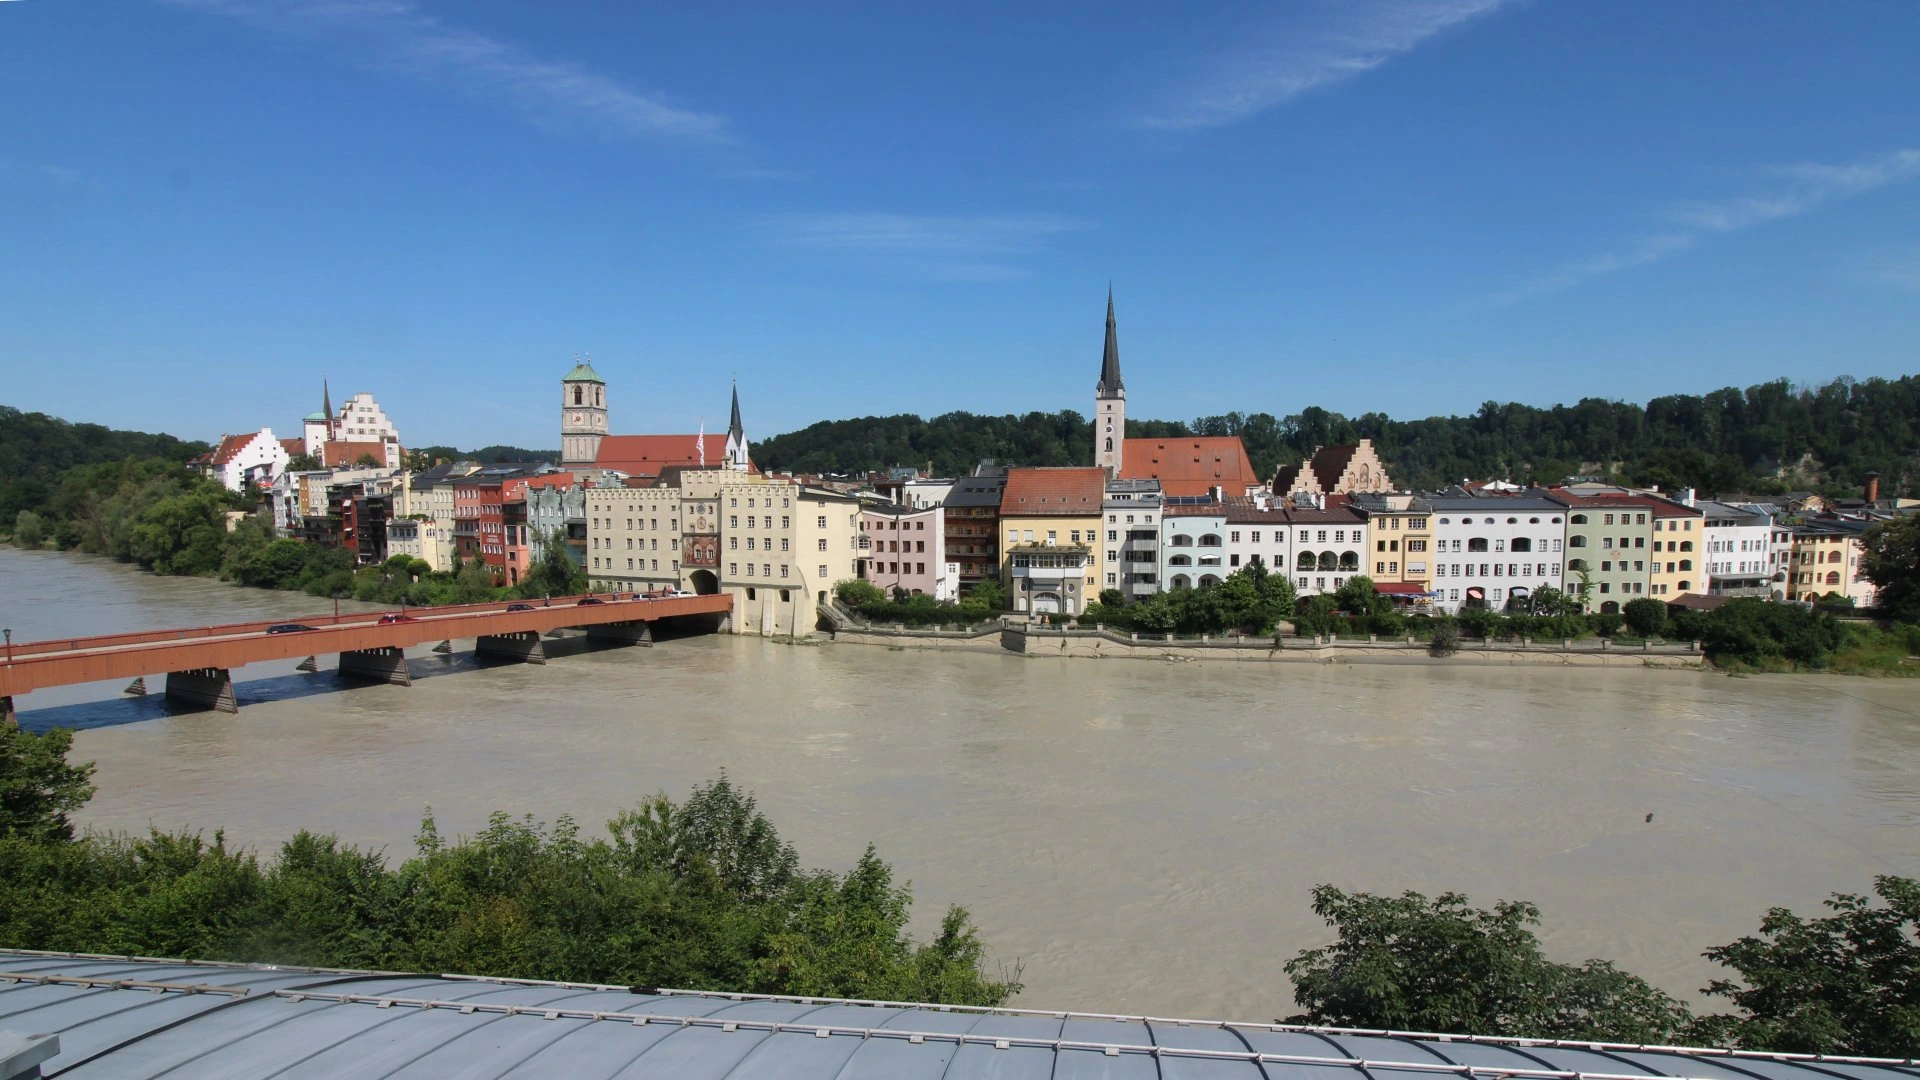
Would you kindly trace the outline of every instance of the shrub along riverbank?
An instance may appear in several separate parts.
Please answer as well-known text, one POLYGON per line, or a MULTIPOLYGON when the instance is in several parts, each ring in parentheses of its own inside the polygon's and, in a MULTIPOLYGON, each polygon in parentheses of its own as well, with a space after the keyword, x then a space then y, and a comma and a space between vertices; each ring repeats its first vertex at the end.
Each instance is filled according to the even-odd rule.
POLYGON ((43 495, 38 509, 18 511, 12 522, 12 543, 26 549, 54 548, 108 556, 162 575, 211 577, 253 587, 299 591, 315 596, 417 606, 577 594, 586 591, 587 580, 556 535, 543 544, 517 586, 501 588, 482 564, 457 562, 450 571, 436 572, 422 560, 396 555, 377 567, 356 567, 349 552, 275 535, 271 521, 256 512, 228 526, 228 512, 252 509, 248 502, 177 463, 158 459, 132 459, 69 468, 43 495))
MULTIPOLYGON (((70 732, 35 735, 0 725, 0 947, 669 986, 711 990, 996 1005, 1020 990, 1019 972, 988 974, 984 946, 964 909, 949 908, 934 939, 918 943, 905 932, 912 898, 871 846, 846 874, 806 869, 748 795, 722 776, 679 803, 657 795, 609 822, 605 836, 586 837, 565 817, 550 828, 497 814, 477 837, 447 842, 428 814, 412 856, 393 868, 382 855, 301 831, 268 860, 193 833, 76 836, 67 817, 90 798, 92 767, 67 764, 70 732)), ((1920 1050, 1920 882, 1881 876, 1871 898, 1836 893, 1824 918, 1770 909, 1756 933, 1704 952, 1730 972, 1703 990, 1732 1004, 1732 1012, 1697 1016, 1684 1003, 1605 961, 1550 962, 1534 933, 1539 909, 1515 900, 1476 910, 1461 894, 1380 896, 1319 885, 1311 900, 1336 937, 1285 962, 1302 1023, 1489 1035, 1697 1044, 1794 1052, 1910 1057, 1920 1050)))

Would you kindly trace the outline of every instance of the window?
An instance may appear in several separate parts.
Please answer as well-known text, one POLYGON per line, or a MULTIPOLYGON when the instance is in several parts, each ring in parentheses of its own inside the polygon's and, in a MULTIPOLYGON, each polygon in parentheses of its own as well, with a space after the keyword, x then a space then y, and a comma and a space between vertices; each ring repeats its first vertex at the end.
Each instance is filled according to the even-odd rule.
POLYGON ((1486 552, 1490 549, 1487 538, 1475 537, 1468 540, 1467 547, 1467 551, 1472 552, 1486 552))
MULTIPOLYGON (((817 576, 822 579, 826 579, 828 572, 828 567, 824 564, 820 564, 817 569, 817 576)), ((822 541, 823 550, 826 542, 822 541)))
POLYGON ((818 517, 816 527, 823 529, 827 527, 827 518, 823 515, 818 517))
POLYGON ((1588 516, 1584 514, 1574 514, 1569 519, 1569 524, 1579 524, 1583 525, 1588 523, 1588 516))

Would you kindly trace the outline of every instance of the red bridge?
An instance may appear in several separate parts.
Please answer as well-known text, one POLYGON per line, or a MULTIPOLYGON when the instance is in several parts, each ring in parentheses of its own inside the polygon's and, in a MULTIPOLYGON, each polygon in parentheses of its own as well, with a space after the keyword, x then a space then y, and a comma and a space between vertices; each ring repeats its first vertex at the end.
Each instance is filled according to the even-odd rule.
POLYGON ((648 599, 566 598, 556 602, 527 601, 412 609, 401 613, 333 615, 12 644, 0 673, 0 723, 14 719, 14 697, 44 687, 167 674, 166 693, 170 699, 230 712, 237 710, 230 670, 251 663, 339 653, 339 673, 348 678, 411 685, 403 650, 413 645, 472 638, 479 656, 544 664, 543 633, 562 628, 584 628, 591 637, 634 644, 651 643, 655 623, 708 633, 719 629, 731 612, 731 597, 718 594, 648 599), (306 629, 269 633, 268 628, 294 624, 306 629))

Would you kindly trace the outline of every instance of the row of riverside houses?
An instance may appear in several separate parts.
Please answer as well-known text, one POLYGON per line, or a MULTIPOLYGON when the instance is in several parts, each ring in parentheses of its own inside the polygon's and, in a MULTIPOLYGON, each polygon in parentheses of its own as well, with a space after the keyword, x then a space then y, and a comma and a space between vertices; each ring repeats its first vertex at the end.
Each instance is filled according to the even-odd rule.
POLYGON ((910 467, 857 477, 767 474, 752 462, 735 387, 726 434, 613 435, 606 382, 589 362, 578 362, 561 380, 561 463, 442 462, 409 471, 396 429, 368 393, 347 403, 306 417, 303 439, 275 440, 270 430, 229 438, 194 464, 232 487, 262 490, 280 533, 349 549, 362 566, 404 554, 446 571, 458 560, 487 566, 499 584, 516 584, 549 538, 558 535, 598 590, 672 589, 733 595, 735 632, 806 633, 837 582, 859 578, 893 592, 950 601, 997 580, 1015 613, 1077 615, 1103 596, 1129 603, 1168 589, 1207 589, 1254 562, 1287 576, 1302 596, 1335 591, 1357 576, 1412 611, 1453 614, 1466 607, 1520 608, 1545 587, 1579 596, 1591 612, 1614 612, 1638 597, 1706 607, 1729 595, 1803 601, 1837 594, 1869 606, 1874 593, 1859 571, 1865 530, 1920 503, 1881 499, 1872 481, 1863 498, 1830 505, 1807 492, 1775 499, 1723 494, 1717 501, 1584 480, 1527 489, 1504 481, 1466 482, 1439 492, 1398 492, 1370 442, 1328 447, 1260 478, 1238 437, 1126 438, 1126 397, 1111 293, 1094 404, 1094 467, 1030 467, 986 461, 961 478, 931 478, 910 467))
POLYGON ((1371 442, 1319 448, 1308 460, 1260 478, 1238 437, 1126 438, 1126 401, 1111 294, 1094 403, 1094 467, 1032 467, 984 461, 967 476, 935 479, 909 467, 858 477, 764 475, 748 456, 736 387, 728 436, 608 436, 604 382, 585 366, 563 380, 563 438, 574 474, 587 482, 587 571, 599 588, 672 588, 734 595, 737 632, 804 633, 836 582, 857 577, 897 594, 955 600, 996 579, 1015 614, 1079 614, 1104 594, 1129 603, 1165 589, 1208 588, 1254 562, 1287 575, 1301 595, 1334 592, 1359 575, 1409 610, 1451 614, 1468 607, 1521 608, 1543 587, 1572 593, 1592 612, 1611 613, 1638 597, 1707 607, 1730 595, 1802 601, 1837 593, 1862 606, 1872 603, 1872 587, 1860 576, 1861 536, 1874 522, 1916 506, 1869 492, 1854 504, 1829 507, 1810 494, 1770 500, 1731 495, 1715 501, 1581 480, 1532 489, 1495 480, 1424 493, 1397 491, 1371 442))
MULTIPOLYGON (((1769 499, 1727 494, 1716 501, 1589 480, 1526 488, 1500 481, 1461 484, 1438 492, 1398 492, 1370 442, 1320 448, 1307 460, 1259 478, 1238 437, 1129 438, 1112 295, 1094 401, 1094 467, 1028 467, 986 461, 966 476, 942 480, 907 467, 859 478, 807 478, 807 484, 843 492, 860 503, 851 570, 859 577, 889 590, 947 600, 970 593, 982 580, 998 579, 1015 613, 1076 615, 1105 594, 1130 602, 1165 589, 1208 588, 1253 562, 1287 575, 1301 595, 1333 592, 1357 575, 1416 612, 1455 613, 1466 607, 1521 608, 1543 587, 1573 594, 1592 612, 1616 612, 1636 597, 1707 607, 1730 595, 1804 601, 1838 594, 1864 607, 1873 601, 1872 586, 1860 576, 1861 535, 1876 522, 1917 507, 1912 500, 1882 500, 1872 485, 1862 498, 1831 506, 1809 493, 1769 499)), ((723 526, 728 552, 736 541, 723 526)))

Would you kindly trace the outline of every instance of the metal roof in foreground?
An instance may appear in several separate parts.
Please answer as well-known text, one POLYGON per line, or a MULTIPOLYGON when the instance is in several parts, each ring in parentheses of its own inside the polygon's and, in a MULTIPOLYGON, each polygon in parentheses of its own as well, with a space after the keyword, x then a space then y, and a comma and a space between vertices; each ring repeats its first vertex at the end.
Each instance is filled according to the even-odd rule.
POLYGON ((0 950, 0 1033, 57 1035, 58 1051, 39 1065, 48 1077, 387 1077, 752 1078, 913 1080, 917 1078, 1285 1078, 1295 1080, 1640 1080, 1649 1076, 1711 1080, 1906 1080, 1920 1076, 1914 1062, 1710 1051, 1573 1042, 1484 1038, 1014 1009, 987 1009, 693 992, 444 976, 339 971, 0 950))

